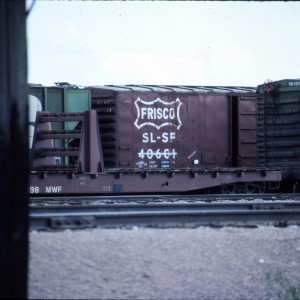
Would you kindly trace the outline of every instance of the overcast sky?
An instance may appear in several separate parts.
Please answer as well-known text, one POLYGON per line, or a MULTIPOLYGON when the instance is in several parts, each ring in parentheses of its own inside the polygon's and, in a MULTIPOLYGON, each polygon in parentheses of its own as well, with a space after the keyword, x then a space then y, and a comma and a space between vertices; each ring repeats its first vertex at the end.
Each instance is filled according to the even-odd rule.
MULTIPOLYGON (((290 78, 300 78, 300 2, 206 2, 118 1, 37 1, 27 19, 28 65, 28 82, 49 85, 62 81, 83 85, 127 84, 214 85, 237 85, 256 86, 268 79, 275 80, 290 78)), ((32 2, 28 0, 27 7, 32 2)))

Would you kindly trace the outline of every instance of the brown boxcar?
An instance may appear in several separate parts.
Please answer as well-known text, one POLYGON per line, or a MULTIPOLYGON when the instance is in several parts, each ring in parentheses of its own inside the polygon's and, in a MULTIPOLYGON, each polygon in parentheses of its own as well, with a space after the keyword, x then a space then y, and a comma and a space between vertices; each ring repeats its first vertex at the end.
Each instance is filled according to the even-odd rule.
POLYGON ((104 86, 92 88, 92 108, 97 110, 99 119, 100 129, 105 166, 109 168, 145 168, 149 169, 230 167, 249 166, 256 166, 256 131, 255 88, 245 87, 177 86, 125 85, 127 86, 104 86))

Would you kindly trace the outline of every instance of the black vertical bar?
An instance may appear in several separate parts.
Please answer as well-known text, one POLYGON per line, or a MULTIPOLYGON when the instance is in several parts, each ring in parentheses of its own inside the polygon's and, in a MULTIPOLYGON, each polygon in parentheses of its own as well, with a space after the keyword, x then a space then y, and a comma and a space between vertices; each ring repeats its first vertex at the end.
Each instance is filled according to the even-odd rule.
POLYGON ((0 125, 0 242, 0 298, 27 298, 28 228, 27 186, 28 182, 28 141, 27 74, 26 31, 26 20, 25 1, 5 1, 0 1, 0 125))

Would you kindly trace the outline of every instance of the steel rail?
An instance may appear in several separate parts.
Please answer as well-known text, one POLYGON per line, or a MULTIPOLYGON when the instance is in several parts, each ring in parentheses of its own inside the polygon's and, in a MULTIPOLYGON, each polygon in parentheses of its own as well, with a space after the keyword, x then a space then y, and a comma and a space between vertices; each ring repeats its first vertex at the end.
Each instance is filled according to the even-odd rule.
POLYGON ((129 195, 111 195, 91 196, 87 195, 83 196, 35 196, 30 198, 30 205, 46 203, 50 204, 61 203, 82 203, 86 204, 94 202, 113 203, 136 203, 143 202, 141 203, 150 202, 156 203, 165 202, 176 202, 180 201, 193 202, 204 202, 227 201, 252 201, 256 200, 267 201, 300 201, 300 194, 276 194, 265 193, 261 194, 192 194, 157 194, 143 195, 139 194, 137 195, 133 194, 129 195))
POLYGON ((58 230, 70 228, 75 229, 99 227, 109 228, 114 227, 130 227, 134 226, 153 227, 181 227, 214 226, 232 225, 233 226, 254 226, 260 224, 272 224, 276 226, 300 225, 300 202, 296 201, 290 202, 283 201, 279 202, 274 202, 217 203, 153 204, 129 204, 85 206, 75 205, 42 207, 30 206, 30 228, 33 230, 58 230))

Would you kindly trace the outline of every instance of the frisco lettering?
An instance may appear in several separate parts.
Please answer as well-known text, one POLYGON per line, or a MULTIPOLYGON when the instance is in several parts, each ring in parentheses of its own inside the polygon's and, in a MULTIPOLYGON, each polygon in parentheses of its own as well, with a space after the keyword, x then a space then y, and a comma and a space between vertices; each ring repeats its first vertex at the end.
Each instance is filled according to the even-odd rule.
POLYGON ((141 110, 141 119, 160 120, 160 119, 169 120, 174 120, 175 118, 175 109, 171 107, 172 108, 166 108, 168 107, 163 108, 147 107, 142 107, 141 110))

